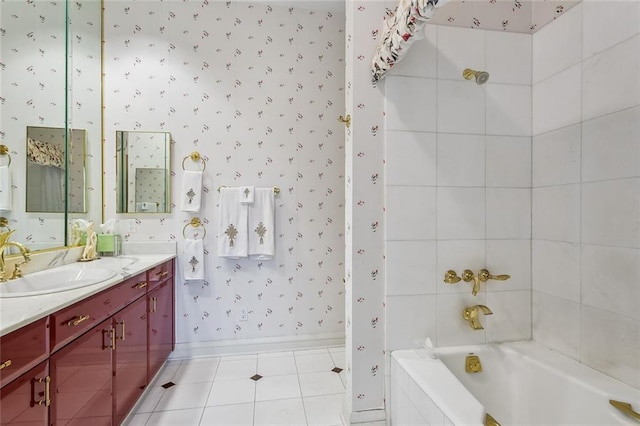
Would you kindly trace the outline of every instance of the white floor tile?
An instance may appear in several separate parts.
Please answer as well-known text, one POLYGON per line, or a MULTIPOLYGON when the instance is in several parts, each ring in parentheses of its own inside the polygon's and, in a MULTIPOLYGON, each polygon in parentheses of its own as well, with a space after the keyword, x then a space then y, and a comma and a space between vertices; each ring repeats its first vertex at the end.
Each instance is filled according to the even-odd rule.
POLYGON ((204 383, 178 384, 165 390, 155 410, 178 410, 192 408, 202 408, 204 407, 211 388, 211 382, 204 383))
POLYGON ((182 363, 181 359, 176 361, 167 361, 162 368, 162 370, 158 373, 154 379, 154 384, 161 385, 169 381, 171 381, 176 372, 182 363))
POLYGON ((256 374, 257 362, 257 357, 249 359, 234 359, 230 360, 225 357, 220 362, 217 373, 214 380, 226 380, 247 379, 256 374))
POLYGON ((327 351, 325 349, 325 352, 316 354, 306 355, 297 355, 295 356, 298 373, 307 373, 314 372, 329 371, 335 367, 333 360, 327 351))
POLYGON ((206 407, 200 422, 200 426, 249 426, 253 425, 254 403, 246 403, 244 404, 240 404, 206 407))
POLYGON ((282 375, 278 376, 264 377, 256 383, 256 401, 260 401, 297 398, 301 397, 301 393, 297 375, 293 374, 294 375, 282 375))
POLYGON ((180 410, 160 411, 156 412, 151 415, 147 423, 148 425, 159 426, 187 426, 198 425, 204 408, 198 408, 196 409, 186 409, 180 410))
POLYGON ((340 416, 345 395, 343 394, 335 394, 333 395, 329 395, 310 397, 303 399, 307 420, 309 426, 316 426, 342 425, 340 416))
POLYGON ((330 354, 332 358, 335 365, 336 366, 344 369, 346 364, 345 359, 345 352, 343 348, 342 350, 338 351, 331 351, 330 349, 330 354))
POLYGON ((209 397, 206 403, 207 406, 214 406, 246 403, 250 402, 253 403, 255 399, 255 382, 247 378, 243 379, 233 380, 214 381, 209 397))
POLYGON ((146 425, 147 422, 151 415, 151 413, 142 413, 138 414, 134 414, 127 417, 123 423, 123 426, 142 426, 146 425))
POLYGON ((265 377, 281 375, 297 374, 296 364, 294 358, 293 353, 289 353, 289 356, 268 357, 259 357, 258 360, 257 373, 265 377))
POLYGON ((214 379, 220 360, 219 358, 199 358, 201 359, 184 360, 175 373, 171 380, 177 384, 181 384, 205 382, 210 382, 214 379))
POLYGON ((338 374, 328 371, 330 372, 323 372, 299 374, 299 379, 303 397, 315 396, 332 394, 343 393, 345 390, 343 383, 338 374))
POLYGON ((284 425, 301 426, 306 425, 303 403, 300 397, 295 399, 280 400, 257 402, 255 405, 254 426, 279 426, 284 425))
POLYGON ((166 391, 165 389, 158 385, 151 388, 146 391, 144 398, 140 403, 136 409, 135 413, 148 413, 154 411, 158 403, 166 391))

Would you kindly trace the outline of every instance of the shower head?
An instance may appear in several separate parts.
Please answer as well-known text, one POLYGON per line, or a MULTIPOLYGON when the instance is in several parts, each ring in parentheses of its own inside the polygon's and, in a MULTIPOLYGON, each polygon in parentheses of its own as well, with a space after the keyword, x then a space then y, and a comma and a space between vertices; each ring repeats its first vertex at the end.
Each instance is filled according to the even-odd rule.
POLYGON ((467 68, 463 72, 463 77, 468 80, 475 78, 476 84, 481 85, 487 82, 489 78, 489 73, 485 71, 478 71, 467 68))

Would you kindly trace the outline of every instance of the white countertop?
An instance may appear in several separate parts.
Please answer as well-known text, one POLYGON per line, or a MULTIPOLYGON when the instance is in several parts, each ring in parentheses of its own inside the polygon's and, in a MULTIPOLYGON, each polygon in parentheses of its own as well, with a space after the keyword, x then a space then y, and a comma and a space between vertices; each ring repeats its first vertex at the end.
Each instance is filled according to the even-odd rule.
POLYGON ((24 297, 0 298, 0 337, 5 335, 24 326, 108 288, 142 272, 175 257, 175 254, 146 254, 142 255, 125 255, 117 257, 105 257, 84 263, 77 262, 51 269, 52 270, 94 268, 99 267, 116 271, 116 276, 100 283, 76 289, 47 294, 24 297))

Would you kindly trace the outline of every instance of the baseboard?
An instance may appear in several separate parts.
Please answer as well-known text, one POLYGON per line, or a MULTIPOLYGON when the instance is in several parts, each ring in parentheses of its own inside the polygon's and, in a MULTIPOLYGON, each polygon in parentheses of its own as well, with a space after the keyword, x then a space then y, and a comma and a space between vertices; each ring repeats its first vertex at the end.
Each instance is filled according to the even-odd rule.
POLYGON ((289 350, 300 350, 327 347, 345 346, 345 336, 343 332, 337 332, 335 333, 328 333, 308 335, 250 339, 245 339, 218 341, 177 343, 174 352, 171 354, 170 359, 179 359, 226 355, 284 351, 289 350))
POLYGON ((353 412, 348 413, 343 411, 341 414, 341 420, 344 425, 371 426, 386 426, 386 410, 382 408, 380 409, 376 409, 353 412))

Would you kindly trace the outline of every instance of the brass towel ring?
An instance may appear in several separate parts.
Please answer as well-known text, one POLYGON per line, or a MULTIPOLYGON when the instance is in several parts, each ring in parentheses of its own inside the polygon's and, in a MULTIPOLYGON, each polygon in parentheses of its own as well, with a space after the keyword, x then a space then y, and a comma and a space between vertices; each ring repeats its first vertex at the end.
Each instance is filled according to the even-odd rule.
POLYGON ((202 170, 203 172, 206 168, 206 160, 202 157, 200 153, 196 151, 195 151, 190 154, 184 157, 182 164, 183 171, 184 170, 186 170, 185 165, 186 159, 190 159, 194 162, 201 162, 202 164, 202 170))
MULTIPOLYGON (((273 189, 274 194, 279 194, 281 190, 280 189, 278 186, 274 186, 273 189)), ((217 191, 220 192, 222 188, 224 188, 228 187, 223 185, 218 187, 217 191)))
POLYGON ((203 230, 203 234, 202 238, 203 240, 206 236, 207 231, 200 219, 196 217, 197 218, 193 218, 184 226, 183 230, 183 234, 184 238, 187 238, 186 234, 186 230, 188 226, 193 226, 191 227, 197 228, 201 227, 203 230))
POLYGON ((8 162, 7 166, 9 166, 11 163, 11 157, 9 153, 9 149, 7 145, 2 144, 1 146, 0 144, 0 155, 4 156, 4 155, 8 156, 8 162))

